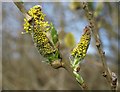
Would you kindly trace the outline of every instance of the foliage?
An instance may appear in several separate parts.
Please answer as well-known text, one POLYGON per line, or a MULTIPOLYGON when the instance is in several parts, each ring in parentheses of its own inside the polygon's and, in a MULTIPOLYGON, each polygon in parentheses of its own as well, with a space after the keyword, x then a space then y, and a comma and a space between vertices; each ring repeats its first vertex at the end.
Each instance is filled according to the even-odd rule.
MULTIPOLYGON (((44 61, 43 57, 36 52, 36 50, 33 45, 34 41, 33 37, 33 43, 29 34, 33 33, 31 31, 31 30, 26 31, 27 35, 20 35, 21 31, 23 31, 23 27, 20 25, 23 24, 23 17, 20 11, 18 11, 18 10, 14 4, 10 3, 2 3, 2 31, 3 29, 2 36, 2 52, 3 69, 2 75, 3 77, 1 81, 3 81, 2 85, 3 87, 2 88, 6 90, 19 90, 24 89, 31 90, 35 89, 40 90, 47 90, 45 89, 52 90, 52 89, 59 90, 81 90, 81 89, 76 83, 70 75, 65 71, 61 69, 57 70, 51 69, 51 67, 47 64, 38 61, 44 61)), ((54 21, 55 27, 59 33, 57 32, 59 36, 60 46, 56 39, 53 43, 54 36, 53 35, 53 39, 51 35, 52 33, 52 28, 51 24, 54 24, 49 22, 47 23, 51 26, 50 30, 44 32, 48 39, 52 43, 55 48, 59 49, 62 54, 62 58, 67 61, 69 61, 68 57, 70 53, 72 47, 68 48, 63 43, 65 36, 66 35, 68 31, 72 31, 72 33, 76 34, 74 35, 77 41, 79 40, 78 36, 82 33, 81 30, 86 24, 85 19, 86 21, 86 17, 84 13, 86 11, 82 11, 82 8, 79 8, 79 2, 75 3, 78 4, 78 8, 73 10, 69 9, 68 5, 72 4, 70 3, 57 2, 55 3, 45 3, 33 2, 31 3, 24 3, 26 9, 27 8, 31 7, 36 4, 40 4, 44 6, 45 12, 47 12, 47 19, 51 21, 54 21), (50 32, 50 35, 46 35, 46 34, 50 32), (51 38, 48 37, 51 36, 51 38), (56 44, 54 44, 55 41, 56 44)), ((117 68, 119 59, 118 54, 119 49, 118 42, 118 38, 120 38, 120 34, 118 32, 118 28, 117 24, 119 19, 118 16, 118 4, 116 3, 108 3, 102 2, 100 5, 100 2, 92 2, 87 4, 91 7, 94 14, 95 20, 96 21, 95 26, 96 26, 102 42, 103 48, 105 51, 107 65, 113 70, 111 71, 118 72, 117 68)), ((76 72, 76 69, 74 72, 74 76, 76 76, 76 80, 81 83, 85 81, 88 85, 89 89, 94 90, 102 90, 109 89, 109 87, 106 81, 102 77, 100 72, 103 71, 103 66, 101 65, 101 61, 96 49, 94 40, 92 40, 90 44, 91 45, 85 58, 84 59, 85 62, 81 63, 80 68, 80 72, 76 72), (82 77, 80 75, 81 73, 82 77), (95 84, 98 83, 97 85, 95 84)), ((31 25, 29 20, 27 25, 31 25)), ((72 56, 71 60, 73 61, 74 59, 72 56)), ((118 86, 118 89, 120 89, 120 86, 118 86)), ((55 32, 56 38, 57 36, 55 32)), ((30 29, 29 26, 28 29, 30 29)))

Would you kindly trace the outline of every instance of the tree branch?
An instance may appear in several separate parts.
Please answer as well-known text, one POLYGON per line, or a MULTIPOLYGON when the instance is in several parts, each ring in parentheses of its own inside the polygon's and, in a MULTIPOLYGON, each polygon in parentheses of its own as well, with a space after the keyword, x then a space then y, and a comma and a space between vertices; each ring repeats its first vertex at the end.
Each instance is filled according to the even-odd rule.
POLYGON ((78 82, 80 87, 83 89, 81 90, 87 90, 88 88, 88 87, 84 81, 84 83, 80 83, 81 82, 77 81, 76 76, 75 76, 73 68, 71 66, 70 62, 66 61, 63 57, 62 59, 63 60, 59 62, 58 60, 52 62, 51 65, 54 69, 62 68, 66 69, 73 78, 74 79, 78 82))
POLYGON ((98 50, 99 54, 100 55, 103 66, 104 72, 103 71, 103 76, 106 78, 110 85, 112 90, 116 90, 117 89, 117 85, 118 81, 116 74, 114 72, 110 72, 112 71, 108 68, 105 57, 105 52, 103 51, 102 44, 100 38, 98 34, 98 28, 96 27, 97 23, 96 22, 93 14, 90 10, 88 6, 88 3, 84 2, 79 4, 81 5, 80 6, 82 7, 85 12, 87 19, 88 19, 91 26, 92 32, 94 34, 94 38, 96 42, 96 46, 98 50))
POLYGON ((15 2, 16 0, 13 0, 14 3, 17 7, 22 13, 27 20, 29 21, 33 18, 27 13, 27 11, 24 6, 22 1, 20 0, 17 1, 21 1, 19 2, 15 2))
MULTIPOLYGON (((71 67, 70 64, 71 63, 65 60, 63 60, 64 64, 63 62, 63 67, 69 72, 74 79, 76 79, 76 77, 73 72, 74 71, 71 67)), ((76 80, 79 84, 83 90, 88 90, 88 87, 86 83, 84 82, 85 83, 80 83, 80 82, 76 80)))

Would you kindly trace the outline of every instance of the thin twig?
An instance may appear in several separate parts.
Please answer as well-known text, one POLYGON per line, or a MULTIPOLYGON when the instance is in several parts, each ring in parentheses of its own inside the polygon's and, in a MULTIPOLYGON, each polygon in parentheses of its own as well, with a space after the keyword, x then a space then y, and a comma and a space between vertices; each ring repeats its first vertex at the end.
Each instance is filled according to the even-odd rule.
POLYGON ((106 78, 110 85, 112 90, 116 90, 117 88, 117 84, 118 82, 116 74, 113 72, 111 72, 107 65, 105 57, 105 52, 103 51, 102 44, 100 38, 98 34, 98 30, 96 26, 97 25, 93 14, 90 10, 88 6, 88 3, 86 2, 82 2, 84 3, 80 3, 80 5, 83 9, 85 12, 87 19, 88 19, 91 26, 92 32, 93 32, 96 43, 96 46, 98 50, 99 54, 100 55, 103 66, 104 72, 103 71, 103 76, 106 78))
MULTIPOLYGON (((75 74, 74 76, 73 70, 70 65, 70 62, 67 61, 63 59, 62 62, 63 62, 63 66, 71 75, 74 79, 76 79, 75 74)), ((77 81, 83 90, 88 90, 88 87, 86 83, 85 82, 83 83, 82 84, 77 81)))
POLYGON ((19 1, 21 2, 15 2, 16 0, 13 0, 14 3, 17 7, 22 13, 27 20, 29 21, 33 18, 27 13, 27 11, 24 6, 23 4, 24 3, 20 1, 22 0, 17 0, 19 1))

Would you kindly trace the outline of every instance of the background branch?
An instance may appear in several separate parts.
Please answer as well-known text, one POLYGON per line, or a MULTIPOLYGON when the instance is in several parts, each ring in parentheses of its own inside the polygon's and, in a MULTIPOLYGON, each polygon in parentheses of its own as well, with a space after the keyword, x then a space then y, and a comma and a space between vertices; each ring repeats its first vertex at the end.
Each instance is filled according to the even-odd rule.
POLYGON ((111 72, 111 71, 107 65, 105 57, 105 52, 103 50, 101 41, 99 36, 98 33, 97 23, 96 22, 93 14, 90 10, 88 6, 88 3, 84 2, 79 4, 81 5, 80 6, 82 7, 85 12, 87 19, 88 19, 91 26, 92 32, 94 34, 94 38, 96 42, 96 46, 98 50, 99 54, 100 55, 103 66, 104 72, 103 71, 103 76, 106 78, 110 85, 112 90, 116 90, 118 81, 116 74, 113 72, 111 72))

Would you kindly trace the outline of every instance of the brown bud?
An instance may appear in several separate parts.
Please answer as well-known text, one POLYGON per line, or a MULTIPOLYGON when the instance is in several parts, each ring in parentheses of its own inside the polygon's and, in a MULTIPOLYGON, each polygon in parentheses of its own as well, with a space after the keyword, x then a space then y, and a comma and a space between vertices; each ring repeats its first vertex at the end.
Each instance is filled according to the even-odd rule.
POLYGON ((62 64, 61 60, 56 60, 51 62, 51 66, 56 69, 60 68, 61 66, 62 68, 62 64))

